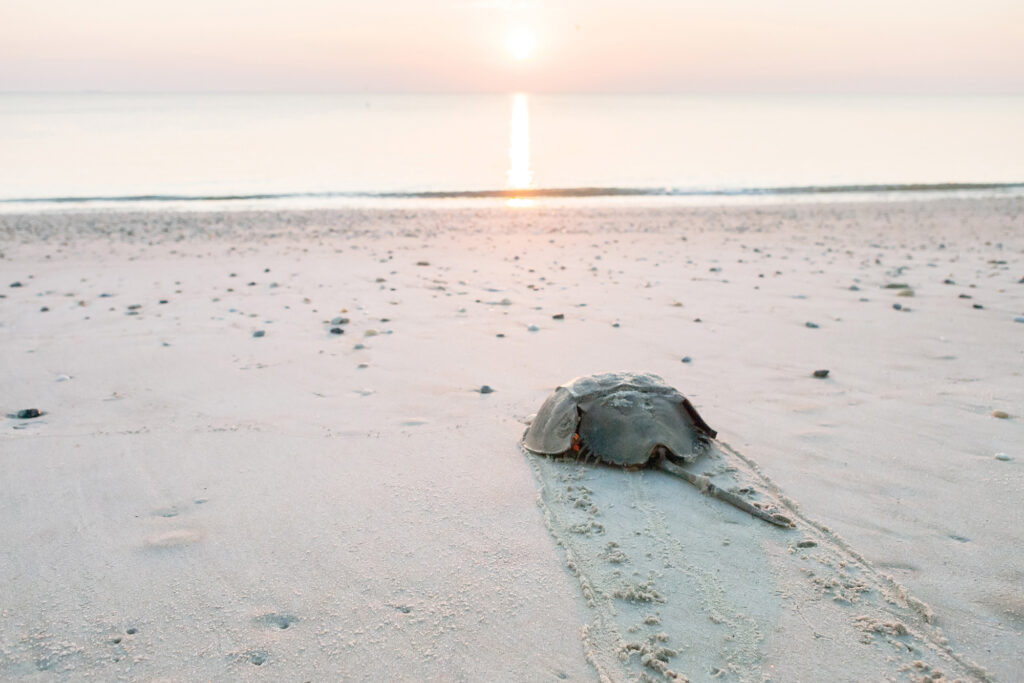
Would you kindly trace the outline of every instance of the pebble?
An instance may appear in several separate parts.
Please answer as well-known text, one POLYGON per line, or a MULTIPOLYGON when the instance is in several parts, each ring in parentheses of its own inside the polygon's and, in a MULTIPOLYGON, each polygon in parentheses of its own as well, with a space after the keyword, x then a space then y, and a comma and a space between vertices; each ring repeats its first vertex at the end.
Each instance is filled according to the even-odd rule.
POLYGON ((502 333, 497 333, 496 336, 498 338, 504 338, 506 334, 502 333))
POLYGON ((356 350, 362 350, 366 348, 364 344, 360 343, 358 343, 354 345, 353 349, 356 350))
POLYGON ((985 307, 981 304, 976 303, 972 305, 974 309, 982 309, 985 307))
POLYGON ((40 312, 47 312, 51 309, 48 308, 50 307, 44 306, 40 308, 40 312))
POLYGON ((893 309, 898 311, 903 309, 902 305, 898 303, 895 303, 892 305, 893 309))
POLYGON ((616 322, 612 324, 613 329, 614 328, 618 328, 620 327, 620 323, 618 322, 616 322))
POLYGON ((1016 316, 1014 319, 1014 321, 1020 323, 1024 323, 1024 316, 1016 316))
POLYGON ((255 338, 260 338, 265 336, 265 331, 263 330, 258 330, 254 332, 252 336, 255 338))
POLYGON ((998 453, 994 456, 996 460, 1007 462, 1013 460, 1010 456, 1005 453, 998 453))
POLYGON ((692 359, 688 356, 684 356, 681 360, 682 363, 691 363, 692 359))
POLYGON ((851 285, 849 288, 850 291, 860 291, 860 287, 856 285, 851 285))
POLYGON ((371 337, 376 336, 380 333, 377 330, 373 329, 367 329, 364 333, 365 338, 366 337, 371 337))
POLYGON ((168 302, 168 300, 166 299, 161 299, 157 302, 162 305, 169 303, 168 302))
POLYGON ((484 394, 494 393, 493 392, 493 388, 488 385, 482 385, 479 390, 479 393, 484 394))
POLYGON ((955 285, 955 281, 951 279, 948 278, 944 280, 943 283, 947 285, 955 285))
POLYGON ((18 281, 16 281, 8 285, 12 288, 17 288, 22 287, 22 283, 18 281))
POLYGON ((552 315, 552 319, 557 320, 564 320, 565 316, 562 312, 557 314, 552 315))
POLYGON ((1009 414, 1007 412, 1000 410, 995 410, 992 414, 993 417, 1000 419, 1005 419, 1009 418, 1009 414))
POLYGON ((813 371, 813 376, 816 378, 827 378, 830 371, 827 369, 821 369, 813 371))
POLYGON ((62 374, 57 377, 57 382, 66 382, 70 381, 71 377, 70 376, 65 374, 62 374))
POLYGON ((17 419, 30 419, 39 417, 42 413, 38 409, 34 408, 19 410, 16 414, 17 419))
POLYGON ((427 261, 417 261, 416 264, 418 266, 428 266, 431 264, 427 261))
POLYGON ((345 317, 338 316, 331 319, 330 324, 335 326, 347 324, 350 322, 349 318, 345 317))
POLYGON ((527 331, 534 332, 539 331, 540 328, 536 325, 529 325, 527 329, 529 330, 527 331))
POLYGON ((810 540, 802 540, 797 543, 795 547, 801 548, 805 548, 816 547, 817 545, 816 541, 810 540))
POLYGON ((344 330, 340 327, 333 327, 330 329, 330 333, 334 335, 339 335, 344 334, 344 330))
POLYGON ((804 324, 808 328, 815 329, 819 328, 819 324, 809 321, 804 324))

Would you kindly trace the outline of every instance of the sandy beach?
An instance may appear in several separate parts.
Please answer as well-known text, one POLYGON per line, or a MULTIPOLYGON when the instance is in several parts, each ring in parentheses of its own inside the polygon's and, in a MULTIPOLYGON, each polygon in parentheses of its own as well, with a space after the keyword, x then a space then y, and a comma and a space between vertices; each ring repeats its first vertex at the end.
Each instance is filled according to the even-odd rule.
POLYGON ((1022 680, 1024 656, 1024 198, 1012 196, 709 207, 443 208, 0 215, 0 394, 0 678, 35 680, 851 681, 1022 680), (633 471, 528 455, 518 444, 529 419, 555 387, 578 376, 610 371, 652 372, 687 395, 719 437, 699 470, 777 506, 796 522, 788 531, 757 520, 660 471, 633 471))

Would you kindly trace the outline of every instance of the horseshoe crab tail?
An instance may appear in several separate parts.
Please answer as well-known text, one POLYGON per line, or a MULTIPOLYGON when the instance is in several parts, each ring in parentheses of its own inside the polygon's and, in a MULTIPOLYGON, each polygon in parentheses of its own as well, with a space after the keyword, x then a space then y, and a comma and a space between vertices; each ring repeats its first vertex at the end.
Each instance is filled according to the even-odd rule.
POLYGON ((753 505, 739 496, 729 491, 722 489, 711 482, 707 477, 695 474, 669 461, 670 455, 662 451, 657 452, 653 461, 658 468, 683 479, 687 481, 703 493, 728 503, 745 512, 779 527, 790 528, 795 526, 789 518, 783 515, 768 512, 753 505))

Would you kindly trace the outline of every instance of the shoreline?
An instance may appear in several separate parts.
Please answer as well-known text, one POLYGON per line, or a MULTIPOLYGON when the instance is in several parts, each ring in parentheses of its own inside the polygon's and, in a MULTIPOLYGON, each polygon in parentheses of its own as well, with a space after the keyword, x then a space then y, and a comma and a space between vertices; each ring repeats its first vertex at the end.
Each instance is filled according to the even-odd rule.
POLYGON ((166 194, 0 198, 0 215, 31 215, 50 212, 87 212, 262 211, 320 211, 403 210, 501 209, 509 207, 523 209, 580 209, 611 208, 638 210, 660 208, 767 206, 809 203, 843 203, 1010 199, 1024 197, 1024 183, 1012 182, 984 183, 949 182, 943 183, 874 184, 733 188, 693 188, 593 187, 501 189, 494 190, 345 192, 296 192, 204 195, 166 194))

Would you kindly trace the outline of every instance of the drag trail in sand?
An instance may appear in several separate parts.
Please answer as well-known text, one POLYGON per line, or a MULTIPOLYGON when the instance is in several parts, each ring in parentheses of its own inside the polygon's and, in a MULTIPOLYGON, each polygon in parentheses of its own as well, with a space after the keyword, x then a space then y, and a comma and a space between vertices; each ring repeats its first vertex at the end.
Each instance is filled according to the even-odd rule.
POLYGON ((831 530, 800 513, 798 504, 782 495, 751 461, 726 445, 717 445, 693 466, 723 488, 742 491, 753 500, 774 505, 796 521, 793 529, 779 529, 698 492, 684 482, 656 469, 630 471, 597 463, 529 455, 539 486, 539 504, 550 532, 562 550, 568 570, 577 578, 590 620, 580 631, 586 656, 604 681, 662 678, 672 681, 739 680, 814 680, 825 670, 849 680, 885 680, 911 676, 988 678, 983 669, 951 649, 930 608, 889 577, 881 575, 831 530), (869 647, 873 654, 848 660, 849 649, 869 647), (847 661, 840 672, 825 662, 847 661))

